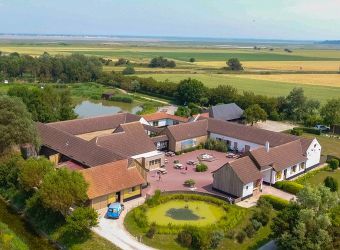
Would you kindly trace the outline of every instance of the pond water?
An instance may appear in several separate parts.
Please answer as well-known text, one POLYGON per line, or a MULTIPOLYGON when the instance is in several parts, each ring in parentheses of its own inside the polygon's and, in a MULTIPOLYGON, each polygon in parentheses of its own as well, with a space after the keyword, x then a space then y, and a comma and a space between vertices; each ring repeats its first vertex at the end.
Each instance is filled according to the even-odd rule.
POLYGON ((10 230, 11 230, 31 249, 51 250, 55 248, 50 245, 46 239, 42 238, 36 234, 35 234, 33 229, 15 212, 10 208, 7 205, 4 201, 0 199, 0 221, 8 226, 10 230))
POLYGON ((81 104, 76 105, 75 110, 76 113, 78 114, 79 118, 83 118, 87 117, 104 115, 115 114, 121 112, 127 112, 135 114, 137 112, 142 110, 142 108, 139 103, 125 103, 121 102, 105 101, 102 100, 98 101, 93 101, 85 100, 80 103, 81 104))

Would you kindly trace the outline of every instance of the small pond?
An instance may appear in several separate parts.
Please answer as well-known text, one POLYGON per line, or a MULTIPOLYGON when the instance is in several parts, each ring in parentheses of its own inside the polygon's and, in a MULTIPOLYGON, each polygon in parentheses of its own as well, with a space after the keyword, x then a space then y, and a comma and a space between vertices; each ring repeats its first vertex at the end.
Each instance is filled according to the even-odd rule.
POLYGON ((137 112, 142 110, 142 108, 139 103, 136 102, 132 103, 128 103, 118 102, 99 100, 101 101, 85 100, 80 103, 76 105, 75 110, 76 114, 78 114, 79 118, 83 118, 87 117, 104 115, 115 114, 121 112, 127 112, 135 114, 137 112))
POLYGON ((8 226, 10 230, 14 232, 22 241, 26 243, 29 248, 30 249, 34 249, 49 250, 56 249, 50 245, 47 240, 40 237, 36 234, 35 234, 33 229, 16 213, 10 208, 7 205, 4 201, 0 199, 0 221, 8 226))

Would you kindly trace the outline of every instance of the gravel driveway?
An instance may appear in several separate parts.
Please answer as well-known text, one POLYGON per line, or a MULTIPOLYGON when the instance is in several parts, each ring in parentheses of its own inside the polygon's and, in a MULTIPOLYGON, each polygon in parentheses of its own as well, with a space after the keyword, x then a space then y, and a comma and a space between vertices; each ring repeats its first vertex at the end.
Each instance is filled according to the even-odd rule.
POLYGON ((124 219, 127 212, 131 210, 131 209, 144 203, 145 198, 141 197, 142 198, 137 199, 124 203, 125 207, 125 211, 121 214, 120 218, 116 220, 110 219, 105 218, 106 208, 99 211, 100 216, 99 217, 99 225, 91 230, 95 231, 94 232, 113 243, 115 245, 124 250, 154 250, 154 248, 149 247, 139 242, 136 237, 134 237, 128 232, 126 230, 123 224, 124 219))

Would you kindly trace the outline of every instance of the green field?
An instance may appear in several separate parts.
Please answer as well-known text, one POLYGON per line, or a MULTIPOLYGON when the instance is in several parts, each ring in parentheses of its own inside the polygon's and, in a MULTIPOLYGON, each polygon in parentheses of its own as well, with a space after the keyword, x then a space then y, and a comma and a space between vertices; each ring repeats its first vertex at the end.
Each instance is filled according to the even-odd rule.
POLYGON ((178 82, 189 77, 197 79, 201 81, 208 87, 215 87, 219 85, 230 85, 238 89, 240 92, 245 91, 251 91, 257 94, 272 96, 284 96, 288 94, 294 87, 302 87, 304 90, 307 97, 319 100, 321 103, 325 103, 327 99, 336 98, 340 96, 340 88, 324 86, 301 84, 281 82, 271 81, 265 80, 253 79, 241 78, 236 76, 224 74, 141 74, 138 76, 145 77, 152 77, 158 80, 163 81, 167 79, 173 82, 178 82))
POLYGON ((192 201, 174 200, 159 205, 155 207, 151 208, 147 211, 147 216, 150 223, 154 222, 160 225, 166 226, 170 223, 174 225, 184 225, 205 226, 209 225, 214 224, 224 215, 225 211, 220 207, 216 205, 205 202, 199 201, 192 201))

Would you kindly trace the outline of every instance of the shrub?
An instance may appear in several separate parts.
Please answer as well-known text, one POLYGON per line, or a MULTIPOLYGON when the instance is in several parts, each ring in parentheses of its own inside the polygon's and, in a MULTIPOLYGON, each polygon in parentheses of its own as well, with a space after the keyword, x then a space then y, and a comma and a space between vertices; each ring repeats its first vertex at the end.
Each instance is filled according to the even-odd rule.
POLYGON ((195 180, 191 179, 186 180, 184 183, 186 186, 192 187, 196 184, 195 180))
POLYGON ((122 72, 123 75, 130 75, 135 74, 135 70, 133 66, 132 65, 128 65, 122 72))
POLYGON ((190 57, 189 62, 193 62, 191 63, 195 62, 195 58, 191 58, 190 57))
POLYGON ((138 227, 142 228, 146 228, 148 226, 148 222, 146 214, 146 208, 143 206, 141 206, 133 210, 133 217, 138 227))
POLYGON ((251 222, 255 230, 257 231, 261 228, 262 224, 258 221, 256 219, 252 219, 251 222))
POLYGON ((201 163, 197 165, 196 168, 196 172, 204 172, 208 170, 208 166, 206 164, 202 163, 201 163))
POLYGON ((125 65, 129 63, 129 60, 128 60, 124 58, 119 58, 117 62, 116 61, 114 65, 116 66, 125 65))
POLYGON ((226 235, 227 238, 230 239, 234 239, 235 237, 236 232, 233 230, 229 230, 226 235))
POLYGON ((263 200, 264 200, 268 202, 272 205, 274 209, 279 210, 281 210, 285 208, 289 205, 289 202, 287 200, 271 195, 262 195, 259 200, 258 202, 263 202, 263 200))
POLYGON ((86 207, 77 207, 73 212, 73 213, 66 218, 66 226, 67 232, 70 232, 79 235, 85 234, 89 232, 91 227, 96 226, 98 223, 98 215, 96 211, 92 208, 86 207))
POLYGON ((332 170, 336 170, 339 166, 339 160, 333 158, 333 160, 332 158, 329 162, 329 165, 332 170))
POLYGON ((278 181, 280 182, 276 182, 274 186, 279 189, 281 189, 287 192, 296 195, 302 188, 303 190, 303 185, 297 183, 292 181, 278 181))
POLYGON ((222 230, 214 230, 211 234, 210 239, 211 237, 210 242, 210 247, 213 248, 213 249, 218 247, 222 239, 224 238, 224 234, 222 230))
POLYGON ((301 129, 295 128, 290 131, 290 132, 292 135, 301 136, 303 134, 303 130, 301 129))
POLYGON ((115 95, 109 98, 111 99, 108 100, 112 101, 123 102, 127 103, 131 103, 133 102, 133 98, 131 96, 127 95, 115 95))
POLYGON ((185 247, 190 247, 192 243, 192 236, 190 230, 186 229, 183 230, 178 233, 177 239, 180 244, 185 247))
POLYGON ((150 226, 149 230, 147 231, 146 236, 151 239, 153 238, 156 232, 156 224, 154 223, 153 222, 150 226))
POLYGON ((332 176, 327 176, 324 181, 324 185, 329 188, 332 192, 334 192, 338 191, 338 183, 335 178, 331 177, 332 176))
POLYGON ((160 200, 161 192, 160 190, 156 190, 153 196, 147 199, 146 202, 149 207, 150 207, 160 204, 160 200))
POLYGON ((236 238, 238 242, 238 243, 242 244, 245 239, 247 235, 244 231, 240 231, 236 236, 236 238))
POLYGON ((255 227, 251 224, 248 224, 245 228, 244 230, 249 238, 252 238, 256 231, 254 228, 255 227))
POLYGON ((224 142, 213 139, 208 139, 204 144, 204 148, 210 150, 214 150, 220 152, 227 152, 227 146, 224 142))
POLYGON ((253 216, 252 218, 256 220, 262 224, 262 226, 264 226, 268 224, 269 220, 269 214, 262 210, 260 211, 256 211, 253 216))

